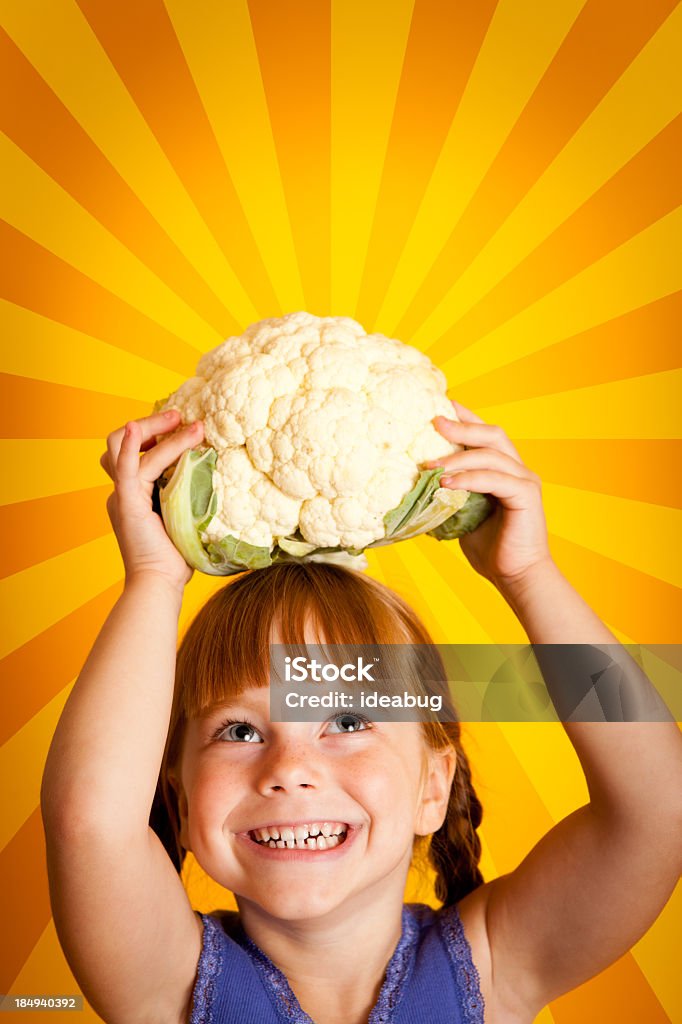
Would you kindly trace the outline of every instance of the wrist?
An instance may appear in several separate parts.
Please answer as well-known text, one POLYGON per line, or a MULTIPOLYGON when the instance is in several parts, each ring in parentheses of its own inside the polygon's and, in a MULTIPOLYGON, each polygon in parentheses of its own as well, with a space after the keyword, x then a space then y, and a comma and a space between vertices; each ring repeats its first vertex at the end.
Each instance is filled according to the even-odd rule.
POLYGON ((529 589, 534 588, 549 580, 561 577, 561 572, 550 556, 547 556, 530 565, 520 573, 509 576, 497 576, 492 579, 493 584, 508 603, 512 604, 527 593, 529 589))
POLYGON ((185 583, 159 572, 152 570, 138 570, 134 572, 126 573, 124 584, 124 591, 136 591, 140 589, 153 590, 166 593, 181 605, 184 594, 185 583))

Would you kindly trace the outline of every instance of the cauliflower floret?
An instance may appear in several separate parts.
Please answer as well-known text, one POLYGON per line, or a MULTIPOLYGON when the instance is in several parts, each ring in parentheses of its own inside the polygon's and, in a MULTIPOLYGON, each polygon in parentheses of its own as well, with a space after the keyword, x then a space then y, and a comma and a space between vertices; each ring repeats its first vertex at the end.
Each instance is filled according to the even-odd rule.
POLYGON ((206 531, 210 539, 217 540, 228 534, 255 546, 271 546, 273 536, 287 536, 297 529, 301 503, 285 495, 264 475, 253 466, 244 447, 236 447, 222 451, 218 458, 213 478, 214 486, 218 495, 218 512, 206 531))

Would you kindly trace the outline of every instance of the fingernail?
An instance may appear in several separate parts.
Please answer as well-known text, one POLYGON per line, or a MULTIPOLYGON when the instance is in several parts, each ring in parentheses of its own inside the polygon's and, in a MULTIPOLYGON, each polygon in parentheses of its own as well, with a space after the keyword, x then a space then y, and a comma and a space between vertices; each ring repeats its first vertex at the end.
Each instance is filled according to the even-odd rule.
POLYGON ((177 410, 169 410, 163 413, 163 414, 165 418, 170 419, 177 415, 177 410))

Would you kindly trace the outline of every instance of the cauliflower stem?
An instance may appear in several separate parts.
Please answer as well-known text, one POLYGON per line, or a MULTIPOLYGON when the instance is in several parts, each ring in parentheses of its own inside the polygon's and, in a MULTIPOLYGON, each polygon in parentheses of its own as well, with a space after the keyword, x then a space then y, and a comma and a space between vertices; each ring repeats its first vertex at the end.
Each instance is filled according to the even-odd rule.
MULTIPOLYGON (((364 569, 367 563, 360 550, 337 547, 319 547, 307 541, 298 530, 291 536, 277 538, 273 548, 252 545, 229 534, 217 542, 210 540, 206 532, 218 509, 218 497, 212 481, 218 452, 208 447, 204 450, 192 449, 183 453, 169 480, 161 478, 159 482, 160 501, 163 518, 170 536, 189 564, 210 575, 230 575, 250 569, 264 568, 281 561, 322 560, 364 569)), ((385 537, 367 546, 373 548, 428 533, 440 540, 450 540, 472 530, 490 514, 492 503, 486 496, 461 490, 450 490, 439 486, 442 468, 422 471, 415 486, 398 505, 384 516, 385 537)))

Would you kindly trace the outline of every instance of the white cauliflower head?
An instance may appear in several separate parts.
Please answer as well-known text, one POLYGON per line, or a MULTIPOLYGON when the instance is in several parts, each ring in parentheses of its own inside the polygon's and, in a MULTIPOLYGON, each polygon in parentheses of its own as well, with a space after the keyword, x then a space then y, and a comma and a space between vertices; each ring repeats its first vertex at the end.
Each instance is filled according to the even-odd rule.
POLYGON ((241 336, 231 337, 201 358, 195 375, 155 408, 179 410, 183 421, 204 420, 204 443, 182 457, 171 479, 161 478, 161 506, 168 531, 190 564, 207 572, 226 573, 268 564, 279 559, 319 557, 345 551, 355 555, 367 547, 432 530, 453 519, 471 495, 438 487, 439 470, 421 470, 423 462, 457 451, 431 424, 436 415, 457 418, 446 394, 446 378, 420 350, 379 334, 367 335, 360 324, 347 317, 321 317, 299 312, 251 324, 241 336), (179 541, 189 525, 176 506, 180 491, 192 506, 193 541, 179 541), (178 476, 189 478, 181 488, 178 476))

